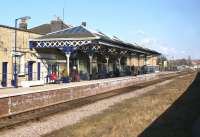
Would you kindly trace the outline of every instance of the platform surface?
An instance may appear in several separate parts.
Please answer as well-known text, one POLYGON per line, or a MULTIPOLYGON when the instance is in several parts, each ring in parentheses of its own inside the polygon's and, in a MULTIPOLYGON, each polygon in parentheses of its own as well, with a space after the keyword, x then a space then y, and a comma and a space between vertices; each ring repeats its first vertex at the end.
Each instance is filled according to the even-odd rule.
POLYGON ((21 87, 17 88, 8 88, 0 89, 0 98, 4 98, 7 97, 20 95, 24 94, 28 94, 33 93, 46 91, 50 90, 63 89, 61 88, 76 87, 86 85, 88 85, 98 83, 108 82, 122 80, 133 78, 141 77, 145 77, 151 75, 160 75, 165 74, 170 72, 161 72, 157 73, 147 74, 135 76, 129 76, 123 77, 111 78, 95 80, 86 81, 76 82, 67 83, 55 84, 47 84, 40 86, 24 88, 21 87))
POLYGON ((41 86, 25 88, 19 87, 21 88, 12 88, 0 89, 0 117, 3 117, 21 113, 46 107, 58 104, 72 100, 83 98, 111 91, 117 89, 123 88, 145 82, 158 79, 163 76, 166 76, 170 73, 164 72, 160 73, 156 73, 134 76, 120 77, 97 80, 85 81, 68 83, 64 84, 47 84, 43 86, 41 86))

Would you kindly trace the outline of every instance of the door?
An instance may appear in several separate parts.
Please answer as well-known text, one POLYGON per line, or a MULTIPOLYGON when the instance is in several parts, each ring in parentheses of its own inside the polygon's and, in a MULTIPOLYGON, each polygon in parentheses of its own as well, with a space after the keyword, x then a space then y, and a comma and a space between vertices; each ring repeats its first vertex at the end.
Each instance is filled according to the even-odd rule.
POLYGON ((41 67, 40 61, 39 63, 38 61, 37 68, 37 80, 40 80, 41 67))
POLYGON ((33 80, 33 63, 34 62, 30 61, 28 63, 28 79, 29 81, 33 80))
POLYGON ((48 64, 47 72, 48 71, 46 78, 46 79, 47 84, 50 80, 50 76, 52 71, 52 65, 50 64, 48 64))
POLYGON ((2 86, 5 87, 7 86, 7 62, 3 62, 2 65, 3 69, 2 70, 2 86))

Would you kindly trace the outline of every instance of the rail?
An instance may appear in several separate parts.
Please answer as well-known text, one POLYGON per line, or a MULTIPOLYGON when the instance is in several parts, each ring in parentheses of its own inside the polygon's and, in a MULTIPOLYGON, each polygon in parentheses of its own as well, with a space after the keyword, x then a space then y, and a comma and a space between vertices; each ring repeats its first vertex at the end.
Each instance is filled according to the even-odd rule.
POLYGON ((69 110, 88 104, 101 100, 112 97, 117 95, 124 94, 130 92, 134 92, 134 90, 140 89, 154 84, 159 83, 166 80, 172 79, 179 76, 184 75, 189 73, 187 72, 180 72, 174 75, 161 75, 159 79, 154 80, 145 82, 144 83, 140 83, 136 85, 131 86, 120 89, 112 90, 108 92, 103 93, 96 95, 91 96, 77 99, 69 101, 56 104, 54 104, 44 107, 36 109, 21 113, 8 116, 0 118, 0 128, 3 128, 12 126, 32 120, 36 120, 43 117, 57 113, 62 111, 69 110))

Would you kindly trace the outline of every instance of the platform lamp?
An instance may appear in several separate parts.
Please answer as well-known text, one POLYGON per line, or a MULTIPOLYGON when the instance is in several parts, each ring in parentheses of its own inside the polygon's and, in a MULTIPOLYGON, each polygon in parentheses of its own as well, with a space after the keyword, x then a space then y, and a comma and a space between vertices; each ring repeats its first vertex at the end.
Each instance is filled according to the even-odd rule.
POLYGON ((23 17, 22 17, 15 19, 15 40, 14 55, 14 78, 13 85, 16 89, 17 87, 17 67, 16 58, 17 54, 16 50, 17 46, 17 24, 18 20, 24 20, 25 21, 31 19, 31 17, 27 16, 23 17))

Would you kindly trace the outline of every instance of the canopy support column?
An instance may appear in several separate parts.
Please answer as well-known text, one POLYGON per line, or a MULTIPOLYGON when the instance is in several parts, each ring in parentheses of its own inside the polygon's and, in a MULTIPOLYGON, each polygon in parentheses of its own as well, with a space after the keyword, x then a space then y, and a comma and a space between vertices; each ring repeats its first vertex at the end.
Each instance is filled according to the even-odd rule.
POLYGON ((80 72, 80 66, 79 59, 77 59, 77 68, 79 74, 80 72))
POLYGON ((131 73, 132 61, 132 56, 130 54, 129 59, 129 70, 131 73))
POLYGON ((92 77, 92 67, 93 61, 92 63, 93 57, 94 56, 90 54, 89 57, 89 67, 91 68, 89 68, 90 80, 92 77))
POLYGON ((119 68, 119 72, 121 72, 121 57, 118 58, 119 68))
POLYGON ((137 73, 139 76, 140 72, 140 68, 141 70, 140 65, 140 55, 138 55, 138 64, 137 73))
POLYGON ((145 55, 144 58, 144 67, 145 65, 144 70, 144 74, 148 73, 147 72, 147 55, 145 55))
POLYGON ((106 70, 108 74, 109 72, 109 57, 106 57, 106 70))
POLYGON ((70 73, 70 57, 71 53, 70 52, 66 52, 68 53, 65 53, 67 60, 66 64, 67 62, 67 67, 66 65, 67 69, 67 74, 69 77, 70 73))
POLYGON ((147 55, 145 55, 144 60, 144 65, 147 65, 147 55))

